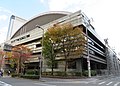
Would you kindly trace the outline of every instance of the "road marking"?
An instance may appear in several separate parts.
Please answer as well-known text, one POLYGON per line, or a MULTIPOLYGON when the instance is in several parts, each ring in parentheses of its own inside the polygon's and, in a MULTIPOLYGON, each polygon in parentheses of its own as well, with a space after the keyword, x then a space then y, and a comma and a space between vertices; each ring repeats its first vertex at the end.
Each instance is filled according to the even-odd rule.
POLYGON ((0 85, 5 86, 13 86, 4 82, 0 81, 0 85))
POLYGON ((120 82, 116 82, 118 83, 114 84, 114 86, 118 86, 119 83, 120 85, 120 82))
POLYGON ((105 85, 109 85, 114 82, 110 82, 107 84, 105 85))
POLYGON ((34 84, 46 86, 57 86, 55 85, 45 84, 41 83, 34 83, 34 84))
POLYGON ((105 80, 104 82, 98 83, 100 85, 105 83, 105 80))

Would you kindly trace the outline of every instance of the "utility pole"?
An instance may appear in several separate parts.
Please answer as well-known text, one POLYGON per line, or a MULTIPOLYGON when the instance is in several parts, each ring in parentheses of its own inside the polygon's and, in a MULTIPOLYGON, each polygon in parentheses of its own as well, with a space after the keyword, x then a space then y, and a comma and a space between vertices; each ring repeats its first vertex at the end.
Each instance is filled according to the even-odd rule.
POLYGON ((91 77, 91 71, 90 58, 89 51, 89 47, 88 38, 89 40, 88 31, 88 27, 89 25, 87 23, 86 27, 86 31, 87 43, 87 60, 88 72, 88 77, 91 77))
POLYGON ((39 58, 39 80, 41 80, 41 76, 42 68, 42 63, 41 65, 43 56, 42 51, 43 53, 43 47, 44 35, 44 28, 40 27, 40 25, 36 25, 36 27, 41 29, 43 31, 42 36, 42 47, 41 56, 39 58))

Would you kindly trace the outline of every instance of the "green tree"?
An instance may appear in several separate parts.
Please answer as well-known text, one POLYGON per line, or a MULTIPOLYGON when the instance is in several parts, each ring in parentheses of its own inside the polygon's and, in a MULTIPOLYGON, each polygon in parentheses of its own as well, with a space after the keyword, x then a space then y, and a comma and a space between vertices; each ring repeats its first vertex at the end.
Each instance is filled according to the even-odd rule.
MULTIPOLYGON (((81 26, 77 27, 73 27, 72 24, 68 23, 67 24, 57 25, 59 24, 53 25, 55 26, 49 28, 46 33, 47 33, 49 39, 47 40, 50 40, 52 43, 53 48, 56 55, 58 58, 58 56, 62 58, 63 60, 64 58, 65 64, 65 73, 66 75, 67 67, 67 62, 72 59, 80 58, 80 57, 83 53, 85 49, 86 39, 85 41, 85 36, 83 34, 82 28, 81 26)), ((49 42, 48 44, 50 44, 49 42)))
POLYGON ((44 40, 43 43, 44 41, 43 46, 43 52, 42 52, 44 57, 46 60, 46 62, 49 68, 50 66, 51 69, 51 75, 53 75, 54 64, 56 63, 55 59, 55 55, 52 41, 49 37, 48 33, 46 32, 44 36, 44 40))

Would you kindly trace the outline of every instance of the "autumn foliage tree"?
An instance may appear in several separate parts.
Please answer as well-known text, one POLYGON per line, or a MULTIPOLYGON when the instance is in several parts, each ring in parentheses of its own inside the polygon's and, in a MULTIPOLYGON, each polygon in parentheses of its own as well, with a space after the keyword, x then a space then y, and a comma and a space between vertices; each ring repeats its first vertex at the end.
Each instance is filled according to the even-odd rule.
POLYGON ((0 68, 1 68, 3 64, 2 64, 4 56, 4 53, 1 49, 0 51, 0 68))
POLYGON ((31 50, 27 47, 24 45, 18 45, 20 46, 15 46, 13 47, 11 52, 12 54, 11 58, 10 56, 11 67, 17 68, 17 73, 23 72, 21 71, 23 70, 25 65, 24 64, 27 59, 31 56, 31 50))
POLYGON ((50 44, 49 42, 50 45, 52 42, 53 49, 56 55, 56 57, 58 56, 64 59, 65 63, 65 73, 66 75, 67 67, 67 62, 72 59, 79 58, 83 53, 85 49, 86 39, 85 41, 85 36, 83 34, 82 27, 73 27, 73 25, 69 23, 65 24, 63 24, 61 25, 57 24, 52 27, 48 28, 47 32, 45 34, 45 38, 47 33, 47 35, 48 39, 46 40, 49 40, 50 44))

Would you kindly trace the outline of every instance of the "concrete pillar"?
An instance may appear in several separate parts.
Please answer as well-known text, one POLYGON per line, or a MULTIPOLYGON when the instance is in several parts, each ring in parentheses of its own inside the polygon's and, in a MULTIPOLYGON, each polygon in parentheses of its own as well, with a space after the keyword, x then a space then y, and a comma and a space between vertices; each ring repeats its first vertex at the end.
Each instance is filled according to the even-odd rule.
POLYGON ((82 61, 83 60, 79 59, 77 60, 76 61, 76 69, 77 71, 82 73, 82 61))

